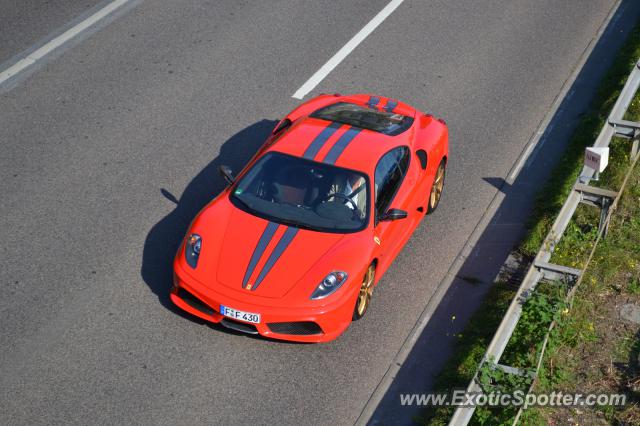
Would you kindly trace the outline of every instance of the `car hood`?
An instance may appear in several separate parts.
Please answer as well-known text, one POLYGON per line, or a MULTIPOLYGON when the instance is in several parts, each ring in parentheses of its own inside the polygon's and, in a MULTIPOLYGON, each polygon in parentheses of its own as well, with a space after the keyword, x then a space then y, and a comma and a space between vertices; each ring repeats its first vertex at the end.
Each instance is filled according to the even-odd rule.
MULTIPOLYGON (((203 247, 198 268, 203 272, 202 283, 213 289, 220 285, 241 292, 251 292, 257 296, 271 298, 282 298, 301 280, 303 276, 337 244, 344 238, 346 234, 325 233, 291 227, 266 220, 249 214, 231 206, 224 228, 218 215, 209 218, 213 224, 209 229, 215 229, 216 236, 208 239, 219 247, 206 247, 207 239, 203 240, 203 247)), ((318 276, 318 283, 323 278, 318 276)))

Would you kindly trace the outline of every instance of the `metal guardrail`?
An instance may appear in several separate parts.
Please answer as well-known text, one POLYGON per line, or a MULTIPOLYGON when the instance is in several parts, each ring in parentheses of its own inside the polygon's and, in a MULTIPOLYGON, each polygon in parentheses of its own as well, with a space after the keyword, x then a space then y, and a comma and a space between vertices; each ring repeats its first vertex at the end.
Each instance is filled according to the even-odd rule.
MULTIPOLYGON (((493 363, 494 367, 513 374, 524 374, 519 369, 499 364, 500 359, 514 331, 522 313, 523 304, 541 280, 555 280, 565 278, 579 279, 583 271, 565 266, 549 263, 554 250, 562 237, 580 202, 601 207, 601 218, 599 235, 606 233, 610 216, 608 210, 618 193, 590 186, 588 182, 595 174, 594 170, 585 166, 562 207, 552 227, 530 267, 485 353, 479 365, 479 369, 486 363, 493 363)), ((630 122, 623 119, 629 106, 640 86, 640 59, 634 67, 607 120, 595 142, 593 147, 608 147, 614 136, 633 139, 632 158, 638 156, 638 140, 640 136, 640 123, 630 122)), ((458 426, 467 425, 471 419, 475 410, 475 406, 457 407, 448 426, 458 426)), ((478 370, 467 388, 467 393, 474 394, 483 392, 478 380, 478 370)))

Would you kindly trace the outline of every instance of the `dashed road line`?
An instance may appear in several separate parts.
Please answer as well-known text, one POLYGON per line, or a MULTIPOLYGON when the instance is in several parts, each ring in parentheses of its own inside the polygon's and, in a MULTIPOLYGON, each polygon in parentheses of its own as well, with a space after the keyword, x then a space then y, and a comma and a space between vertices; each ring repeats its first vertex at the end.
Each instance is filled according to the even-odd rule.
POLYGON ((312 90, 336 67, 369 35, 405 0, 393 0, 388 4, 368 23, 313 75, 292 95, 293 98, 302 99, 312 90))

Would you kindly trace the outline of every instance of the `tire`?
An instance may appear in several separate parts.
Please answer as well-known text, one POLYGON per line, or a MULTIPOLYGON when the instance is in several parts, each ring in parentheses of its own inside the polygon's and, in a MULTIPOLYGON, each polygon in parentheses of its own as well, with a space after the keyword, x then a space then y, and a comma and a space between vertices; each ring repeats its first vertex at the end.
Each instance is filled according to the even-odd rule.
POLYGON ((444 157, 438 167, 431 189, 428 199, 427 210, 427 214, 429 214, 436 210, 439 204, 442 194, 444 187, 444 183, 446 172, 446 163, 444 157))
POLYGON ((368 268, 363 279, 354 309, 353 315, 352 319, 355 321, 361 319, 366 313, 370 304, 375 278, 376 265, 373 262, 368 268))

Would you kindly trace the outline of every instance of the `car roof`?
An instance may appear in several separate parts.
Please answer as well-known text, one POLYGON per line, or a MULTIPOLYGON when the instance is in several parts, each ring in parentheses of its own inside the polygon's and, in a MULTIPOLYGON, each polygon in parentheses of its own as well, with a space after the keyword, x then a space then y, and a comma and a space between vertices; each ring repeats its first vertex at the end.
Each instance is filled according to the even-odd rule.
MULTIPOLYGON (((271 146, 269 150, 328 163, 347 168, 364 171, 370 174, 381 157, 393 148, 403 145, 410 146, 414 131, 414 125, 399 135, 391 136, 371 130, 359 128, 345 124, 336 123, 306 115, 294 121, 290 127, 271 146)), ((335 102, 353 102, 353 98, 342 99, 338 98, 335 102)))

